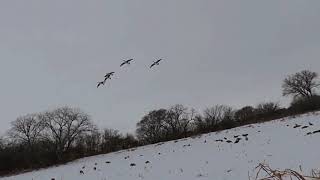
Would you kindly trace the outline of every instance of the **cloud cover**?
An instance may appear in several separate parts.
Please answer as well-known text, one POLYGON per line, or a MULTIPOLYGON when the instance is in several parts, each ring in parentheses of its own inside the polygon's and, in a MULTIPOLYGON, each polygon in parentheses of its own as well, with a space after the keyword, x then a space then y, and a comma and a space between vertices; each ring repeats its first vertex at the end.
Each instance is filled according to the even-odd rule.
POLYGON ((0 135, 10 127, 10 121, 23 114, 42 111, 63 105, 79 107, 91 115, 94 121, 100 126, 116 128, 122 131, 133 131, 136 123, 144 114, 153 109, 180 103, 200 109, 215 104, 229 104, 235 107, 249 104, 254 105, 263 101, 276 100, 285 104, 288 99, 281 97, 281 82, 286 75, 304 69, 309 69, 320 73, 320 1, 278 0, 261 1, 249 0, 236 1, 204 0, 199 1, 189 0, 140 0, 136 1, 124 0, 111 1, 91 0, 59 0, 55 1, 43 0, 20 1, 16 0, 5 0, 0 2, 0 80, 1 84, 0 103, 0 135), (115 77, 104 88, 96 89, 96 83, 108 71, 116 71, 115 77), (134 63, 127 67, 119 69, 122 59, 135 58, 134 63), (165 59, 160 66, 152 70, 147 67, 157 58, 165 59))

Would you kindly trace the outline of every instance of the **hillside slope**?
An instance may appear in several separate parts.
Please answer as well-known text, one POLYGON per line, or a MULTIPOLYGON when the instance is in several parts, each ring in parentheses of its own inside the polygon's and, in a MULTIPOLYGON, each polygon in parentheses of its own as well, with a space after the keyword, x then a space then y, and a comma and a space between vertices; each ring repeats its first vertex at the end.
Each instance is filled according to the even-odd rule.
POLYGON ((304 173, 309 174, 313 168, 320 168, 320 133, 316 133, 320 128, 320 113, 305 114, 295 118, 282 119, 260 124, 255 124, 215 133, 211 133, 196 137, 141 147, 140 148, 81 159, 70 163, 69 164, 10 177, 0 178, 2 180, 50 180, 54 178, 57 180, 139 180, 143 179, 150 180, 193 180, 197 179, 210 180, 214 179, 221 180, 248 180, 248 175, 255 176, 254 170, 257 165, 263 162, 267 163, 274 168, 279 168, 283 169, 288 168, 300 170, 301 166, 304 173), (235 143, 237 137, 233 136, 239 136, 238 143, 235 143), (307 135, 310 131, 315 133, 307 135), (225 141, 233 141, 228 143, 225 141), (83 174, 79 173, 83 170, 83 174))

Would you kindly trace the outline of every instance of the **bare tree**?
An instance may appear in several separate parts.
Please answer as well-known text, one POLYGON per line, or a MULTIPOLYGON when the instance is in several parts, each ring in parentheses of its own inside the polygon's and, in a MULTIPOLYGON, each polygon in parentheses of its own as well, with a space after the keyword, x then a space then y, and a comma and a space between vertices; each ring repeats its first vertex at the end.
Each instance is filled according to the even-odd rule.
POLYGON ((54 142, 55 146, 55 150, 59 159, 63 153, 69 150, 70 147, 77 137, 81 136, 85 133, 90 132, 96 128, 91 121, 90 117, 86 114, 80 110, 68 107, 62 107, 49 112, 46 112, 41 115, 41 117, 44 122, 47 129, 48 137, 54 142))
POLYGON ((188 108, 178 104, 173 106, 167 110, 163 109, 155 110, 150 112, 145 116, 143 117, 141 121, 137 123, 137 130, 136 132, 139 139, 145 142, 152 143, 158 142, 162 140, 166 140, 178 137, 182 135, 186 135, 190 128, 195 115, 195 110, 188 111, 188 108))
POLYGON ((205 109, 202 116, 200 115, 196 115, 194 119, 195 119, 194 123, 195 123, 197 130, 201 132, 206 132, 219 129, 230 128, 235 126, 235 112, 232 107, 231 107, 224 105, 216 105, 205 109))
POLYGON ((269 102, 265 103, 259 103, 261 104, 257 105, 256 110, 257 115, 261 118, 265 118, 272 115, 275 115, 280 108, 279 104, 277 103, 272 102, 269 102))
POLYGON ((219 128, 222 129, 229 129, 237 126, 237 122, 235 120, 235 112, 232 107, 225 106, 223 109, 223 115, 221 121, 219 123, 219 128))
POLYGON ((232 108, 224 105, 216 105, 210 108, 206 108, 204 111, 204 120, 206 124, 206 126, 212 128, 223 120, 225 119, 226 113, 232 111, 232 108))
POLYGON ((315 80, 318 76, 317 72, 313 72, 306 70, 302 71, 294 74, 287 77, 284 81, 282 86, 283 90, 283 94, 284 96, 293 95, 294 97, 298 97, 311 98, 314 94, 314 89, 320 85, 320 83, 315 80))
POLYGON ((186 138, 188 132, 192 131, 193 125, 195 121, 195 119, 197 115, 197 113, 195 109, 193 108, 192 107, 189 111, 187 108, 187 111, 185 115, 184 115, 182 120, 181 118, 181 122, 180 124, 182 128, 182 132, 186 138))
POLYGON ((180 104, 178 104, 173 106, 168 110, 167 115, 166 119, 165 117, 166 126, 165 126, 168 131, 171 135, 178 136, 179 136, 182 134, 186 134, 189 129, 189 127, 190 123, 194 120, 195 110, 192 109, 191 112, 188 112, 188 108, 180 104))
POLYGON ((204 117, 203 119, 202 115, 198 114, 196 114, 194 118, 194 124, 193 122, 194 128, 194 130, 200 132, 206 132, 204 131, 208 130, 208 128, 205 122, 204 121, 204 117))
POLYGON ((127 133, 123 136, 122 141, 122 147, 120 148, 125 149, 126 149, 130 148, 135 147, 138 145, 138 142, 134 136, 135 135, 129 134, 131 133, 127 133))
POLYGON ((121 138, 121 135, 118 130, 110 129, 104 129, 103 131, 102 138, 102 142, 101 147, 102 145, 102 151, 106 153, 114 151, 120 149, 119 143, 121 138))
POLYGON ((33 145, 40 139, 41 135, 41 133, 44 127, 44 123, 39 119, 39 115, 37 114, 30 114, 20 117, 19 116, 16 120, 11 123, 12 127, 9 132, 10 137, 19 141, 19 142, 26 143, 29 149, 32 149, 33 145))
POLYGON ((138 137, 141 141, 152 143, 158 142, 164 135, 164 122, 167 114, 167 110, 165 109, 158 109, 160 110, 155 110, 150 112, 142 118, 142 120, 137 123, 137 128, 136 132, 138 137))
POLYGON ((179 137, 182 135, 186 136, 188 132, 191 128, 195 118, 196 112, 194 109, 190 109, 190 110, 186 107, 180 104, 177 104, 173 106, 167 111, 167 115, 165 119, 165 126, 164 126, 166 130, 168 135, 172 137, 179 137))
POLYGON ((86 150, 90 153, 96 153, 100 151, 99 146, 101 144, 102 136, 98 129, 94 129, 90 131, 90 133, 85 135, 84 138, 81 138, 85 141, 81 143, 85 143, 86 147, 86 150))
POLYGON ((235 112, 235 119, 240 122, 244 122, 252 119, 253 117, 254 119, 255 113, 255 109, 251 106, 246 106, 244 107, 239 110, 235 112))

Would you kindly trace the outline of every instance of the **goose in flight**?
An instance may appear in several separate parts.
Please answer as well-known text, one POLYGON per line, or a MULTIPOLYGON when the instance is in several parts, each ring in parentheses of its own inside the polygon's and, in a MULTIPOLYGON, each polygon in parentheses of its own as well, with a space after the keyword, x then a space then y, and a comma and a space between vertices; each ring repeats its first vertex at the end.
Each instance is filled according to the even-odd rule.
POLYGON ((115 72, 112 72, 108 73, 103 77, 107 78, 111 78, 111 76, 113 76, 115 72))
POLYGON ((130 60, 124 60, 123 63, 119 66, 121 67, 126 64, 130 65, 128 64, 132 63, 130 62, 134 60, 133 59, 128 59, 130 60))
POLYGON ((105 81, 100 81, 102 82, 98 82, 97 87, 98 89, 99 87, 100 86, 105 84, 105 81))
POLYGON ((159 62, 163 60, 161 59, 160 59, 156 61, 151 64, 150 68, 151 68, 156 65, 159 65, 161 63, 159 62))
POLYGON ((109 78, 111 81, 111 76, 105 76, 104 82, 106 82, 109 78))

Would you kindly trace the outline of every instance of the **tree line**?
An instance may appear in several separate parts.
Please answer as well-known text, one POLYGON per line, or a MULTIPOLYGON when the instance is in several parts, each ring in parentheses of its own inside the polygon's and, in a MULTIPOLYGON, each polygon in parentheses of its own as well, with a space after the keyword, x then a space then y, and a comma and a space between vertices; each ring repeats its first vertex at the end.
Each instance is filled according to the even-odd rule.
POLYGON ((62 107, 53 110, 40 113, 29 114, 19 117, 11 123, 12 128, 8 131, 6 140, 0 140, 0 170, 1 174, 5 174, 18 171, 45 167, 56 164, 63 163, 79 158, 98 154, 111 152, 123 149, 127 149, 138 145, 138 142, 134 136, 129 134, 123 135, 116 130, 108 129, 99 130, 94 124, 89 115, 76 108, 66 107, 62 107))
POLYGON ((259 104, 255 107, 251 106, 246 106, 239 109, 235 109, 230 106, 224 105, 216 105, 207 108, 200 112, 180 104, 174 105, 168 108, 162 108, 150 111, 137 123, 136 134, 122 134, 118 131, 113 129, 99 129, 93 122, 90 116, 78 108, 62 107, 52 110, 39 113, 29 114, 19 117, 11 123, 11 129, 6 133, 5 137, 0 138, 0 175, 45 167, 66 162, 83 157, 107 153, 139 146, 198 135, 202 133, 218 131, 253 123, 261 122, 320 109, 320 98, 317 94, 318 87, 320 86, 317 73, 305 70, 289 76, 284 79, 282 87, 284 96, 292 96, 292 102, 288 108, 284 108, 275 102, 268 102, 259 104))

